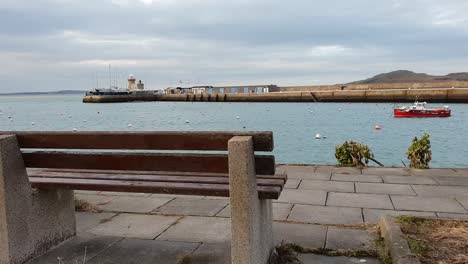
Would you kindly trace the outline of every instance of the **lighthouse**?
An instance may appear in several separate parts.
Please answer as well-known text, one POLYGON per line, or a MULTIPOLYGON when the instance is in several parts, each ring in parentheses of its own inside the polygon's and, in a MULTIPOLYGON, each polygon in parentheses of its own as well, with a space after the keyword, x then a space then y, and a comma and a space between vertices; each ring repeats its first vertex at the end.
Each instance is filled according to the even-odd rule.
POLYGON ((128 89, 132 90, 137 89, 136 83, 136 79, 133 74, 130 74, 128 77, 128 89))
POLYGON ((136 83, 136 79, 134 75, 132 74, 131 73, 128 77, 128 89, 131 90, 142 90, 144 89, 144 85, 140 79, 138 82, 139 83, 136 83))

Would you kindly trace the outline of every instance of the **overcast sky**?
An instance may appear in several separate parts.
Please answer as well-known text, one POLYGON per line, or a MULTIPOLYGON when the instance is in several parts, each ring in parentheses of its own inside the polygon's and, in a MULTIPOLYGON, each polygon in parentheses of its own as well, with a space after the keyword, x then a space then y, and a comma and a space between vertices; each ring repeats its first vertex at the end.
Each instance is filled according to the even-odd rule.
POLYGON ((334 0, 321 1, 299 0, 278 1, 274 0, 237 0, 233 1, 211 0, 0 0, 0 54, 2 83, 0 92, 41 91, 69 89, 89 89, 93 86, 109 86, 108 65, 112 65, 112 84, 124 84, 126 75, 132 73, 145 82, 150 89, 177 85, 180 79, 186 85, 272 84, 285 85, 310 85, 344 83, 399 69, 405 69, 439 75, 468 70, 468 0, 334 0))

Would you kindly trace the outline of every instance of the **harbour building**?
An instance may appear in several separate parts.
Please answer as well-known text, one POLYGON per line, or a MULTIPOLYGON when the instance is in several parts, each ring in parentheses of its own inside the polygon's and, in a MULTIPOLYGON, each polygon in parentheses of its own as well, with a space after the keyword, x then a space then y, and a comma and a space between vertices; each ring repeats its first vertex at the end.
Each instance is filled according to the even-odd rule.
POLYGON ((253 85, 241 86, 243 85, 237 86, 201 86, 185 87, 187 88, 181 87, 170 87, 165 89, 166 94, 198 94, 196 95, 203 94, 253 94, 266 93, 278 91, 278 85, 268 84, 270 85, 253 85))

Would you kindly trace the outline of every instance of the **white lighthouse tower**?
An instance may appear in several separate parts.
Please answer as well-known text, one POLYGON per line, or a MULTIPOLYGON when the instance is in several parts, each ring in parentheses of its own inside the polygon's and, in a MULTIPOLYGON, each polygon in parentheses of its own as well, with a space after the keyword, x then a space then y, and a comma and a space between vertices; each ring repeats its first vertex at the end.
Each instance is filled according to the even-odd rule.
POLYGON ((143 90, 144 88, 144 84, 143 84, 140 79, 137 85, 135 75, 131 74, 128 77, 128 89, 133 90, 143 90))

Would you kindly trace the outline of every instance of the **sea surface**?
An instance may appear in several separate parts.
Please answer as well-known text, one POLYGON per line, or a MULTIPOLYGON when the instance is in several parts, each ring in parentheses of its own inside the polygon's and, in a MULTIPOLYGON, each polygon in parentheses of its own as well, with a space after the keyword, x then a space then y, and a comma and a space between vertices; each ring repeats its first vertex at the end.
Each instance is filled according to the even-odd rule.
POLYGON ((433 154, 431 167, 468 167, 468 104, 451 104, 453 117, 445 118, 415 118, 397 119, 393 117, 393 104, 381 103, 246 103, 158 102, 87 104, 81 103, 82 95, 43 95, 39 96, 0 96, 0 131, 28 130, 45 131, 52 130, 70 131, 74 129, 81 131, 204 131, 255 131, 270 130, 274 132, 275 148, 274 152, 278 163, 336 164, 334 153, 335 145, 351 140, 366 143, 373 151, 377 160, 388 166, 403 166, 402 161, 409 164, 405 154, 413 138, 426 132, 430 134, 433 154), (326 137, 319 140, 315 139, 317 132, 326 137), (382 130, 375 130, 376 125, 380 126, 382 130))

